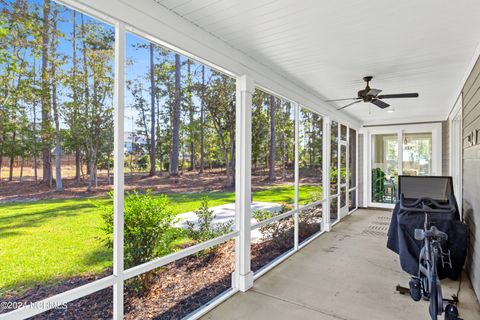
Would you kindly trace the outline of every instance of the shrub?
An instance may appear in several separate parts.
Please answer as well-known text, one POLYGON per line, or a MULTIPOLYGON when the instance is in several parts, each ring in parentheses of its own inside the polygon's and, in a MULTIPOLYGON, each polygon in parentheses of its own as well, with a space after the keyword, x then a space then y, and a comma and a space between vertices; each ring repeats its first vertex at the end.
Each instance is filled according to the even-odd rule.
POLYGON ((317 191, 315 191, 310 193, 310 198, 307 202, 307 204, 319 201, 323 199, 323 195, 321 190, 317 191))
POLYGON ((150 159, 149 159, 148 155, 142 155, 136 159, 136 165, 139 169, 143 171, 147 169, 148 168, 150 159))
POLYGON ((372 170, 372 201, 375 202, 383 202, 383 199, 385 191, 385 173, 379 168, 375 168, 373 169, 372 170))
MULTIPOLYGON (((272 240, 275 246, 283 246, 290 241, 291 236, 290 234, 293 227, 293 223, 291 218, 284 218, 267 224, 259 228, 263 241, 272 240)), ((252 214, 253 218, 260 222, 271 218, 275 216, 289 211, 293 209, 292 205, 286 204, 282 204, 281 208, 278 212, 274 211, 270 211, 265 209, 259 210, 254 210, 252 214)))
MULTIPOLYGON (((162 195, 158 197, 152 197, 149 189, 145 194, 140 194, 136 191, 128 193, 125 197, 124 206, 124 258, 125 268, 129 268, 143 263, 172 252, 173 250, 170 244, 175 238, 175 232, 173 225, 176 221, 174 213, 166 195, 162 195)), ((105 235, 104 240, 107 246, 111 247, 113 243, 113 205, 97 205, 102 211, 102 217, 105 223, 103 230, 105 235)), ((140 280, 143 290, 148 290, 150 283, 151 273, 147 273, 140 276, 140 280)), ((113 192, 109 195, 113 198, 113 192)))
POLYGON ((231 231, 233 225, 233 221, 222 223, 214 224, 213 221, 215 219, 215 215, 213 211, 209 209, 209 197, 204 197, 199 208, 195 212, 198 219, 197 225, 191 222, 187 222, 187 229, 190 237, 197 242, 201 242, 209 240, 217 237, 227 233, 231 231))

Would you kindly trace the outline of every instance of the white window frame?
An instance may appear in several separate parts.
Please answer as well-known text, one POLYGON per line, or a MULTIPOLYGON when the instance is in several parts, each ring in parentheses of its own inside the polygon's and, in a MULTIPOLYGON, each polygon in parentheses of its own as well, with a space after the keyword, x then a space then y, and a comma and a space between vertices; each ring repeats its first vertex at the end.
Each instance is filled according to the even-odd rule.
POLYGON ((462 205, 463 193, 463 176, 462 172, 463 168, 463 134, 462 129, 463 129, 462 106, 463 95, 460 94, 448 118, 449 128, 449 170, 448 174, 452 176, 454 187, 454 193, 458 203, 459 211, 463 217, 462 205))
POLYGON ((390 209, 394 207, 394 204, 381 203, 373 202, 371 195, 371 175, 372 161, 371 157, 372 147, 372 136, 380 134, 397 134, 398 144, 397 163, 399 175, 403 172, 403 142, 404 134, 415 133, 432 133, 432 175, 437 176, 442 174, 442 124, 439 122, 435 123, 409 124, 399 125, 395 125, 368 127, 365 127, 361 130, 364 135, 364 145, 366 147, 364 154, 364 186, 364 200, 368 207, 386 208, 390 209))

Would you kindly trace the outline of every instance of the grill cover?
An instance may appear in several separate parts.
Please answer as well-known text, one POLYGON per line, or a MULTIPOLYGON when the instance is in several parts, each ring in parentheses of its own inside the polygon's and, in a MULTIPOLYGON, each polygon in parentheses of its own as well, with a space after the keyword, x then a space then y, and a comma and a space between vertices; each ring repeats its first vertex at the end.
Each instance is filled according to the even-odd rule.
MULTIPOLYGON (((412 212, 400 209, 399 203, 397 203, 392 213, 392 217, 388 232, 387 247, 399 255, 401 267, 406 272, 412 275, 418 276, 419 253, 425 242, 415 240, 414 235, 414 229, 424 229, 425 213, 412 212)), ((460 216, 456 200, 454 200, 456 209, 454 213, 430 213, 429 223, 436 226, 439 230, 445 232, 448 236, 448 240, 441 245, 445 253, 449 251, 452 264, 452 269, 447 265, 443 265, 440 258, 438 262, 438 273, 440 278, 444 278, 448 277, 455 280, 460 276, 467 255, 468 239, 468 230, 466 225, 460 221, 460 216)), ((403 193, 407 201, 413 201, 423 197, 428 197, 441 202, 447 201, 449 195, 453 195, 453 191, 451 177, 415 177, 399 176, 399 194, 403 193)))

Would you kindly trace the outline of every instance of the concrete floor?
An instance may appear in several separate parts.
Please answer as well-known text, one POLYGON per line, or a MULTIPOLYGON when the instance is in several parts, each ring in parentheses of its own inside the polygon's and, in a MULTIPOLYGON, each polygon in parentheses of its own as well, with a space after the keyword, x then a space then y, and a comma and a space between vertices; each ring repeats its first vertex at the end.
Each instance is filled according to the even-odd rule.
MULTIPOLYGON (((204 316, 204 319, 304 319, 334 320, 343 319, 354 320, 377 319, 414 320, 429 319, 427 301, 414 302, 409 296, 401 295, 395 291, 396 284, 407 285, 409 276, 400 269, 398 256, 386 248, 386 230, 391 212, 378 210, 358 210, 335 226, 333 231, 324 234, 256 281, 253 289, 245 293, 238 293, 204 316)), ((461 287, 459 308, 461 317, 466 320, 480 319, 480 307, 468 279, 464 276, 461 287)), ((445 297, 457 292, 458 282, 444 280, 442 284, 445 297)))

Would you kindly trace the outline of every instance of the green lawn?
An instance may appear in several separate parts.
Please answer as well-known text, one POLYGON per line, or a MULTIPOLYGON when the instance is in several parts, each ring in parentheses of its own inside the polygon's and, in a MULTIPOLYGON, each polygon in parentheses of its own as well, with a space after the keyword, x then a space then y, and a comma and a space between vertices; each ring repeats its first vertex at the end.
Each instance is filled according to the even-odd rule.
MULTIPOLYGON (((62 279, 82 274, 97 273, 112 265, 112 252, 104 247, 99 238, 103 222, 99 211, 95 206, 94 202, 106 203, 111 200, 104 198, 83 198, 79 199, 46 200, 18 203, 6 203, 0 204, 0 297, 4 292, 14 289, 20 292, 30 288, 36 284, 50 284, 62 279)), ((170 194, 169 198, 177 213, 192 211, 199 207, 204 196, 208 196, 210 200, 208 205, 213 206, 235 202, 235 195, 231 192, 207 192, 197 193, 170 194)), ((284 203, 293 203, 293 186, 278 186, 254 192, 253 201, 284 203)), ((305 203, 318 188, 313 186, 301 186, 300 191, 300 202, 305 203)))

